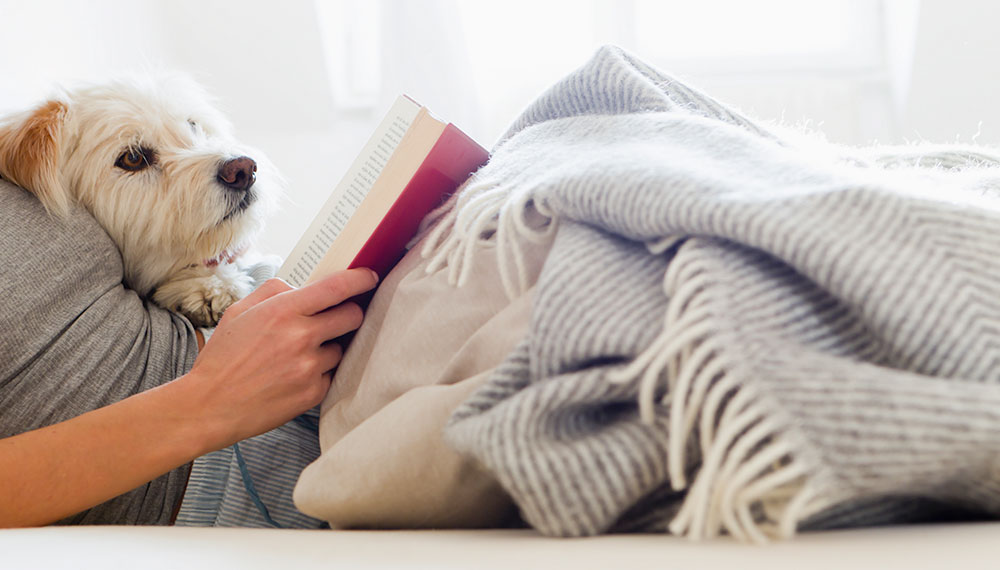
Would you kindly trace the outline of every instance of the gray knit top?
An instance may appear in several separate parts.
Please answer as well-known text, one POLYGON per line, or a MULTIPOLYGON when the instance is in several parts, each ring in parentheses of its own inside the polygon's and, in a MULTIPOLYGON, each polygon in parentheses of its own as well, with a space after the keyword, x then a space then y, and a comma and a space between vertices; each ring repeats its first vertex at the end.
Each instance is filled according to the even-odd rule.
MULTIPOLYGON (((90 215, 78 207, 62 222, 48 215, 34 196, 5 181, 0 182, 0 322, 0 437, 5 437, 65 420, 160 385, 188 371, 198 351, 193 327, 184 319, 145 301, 124 286, 122 259, 114 243, 90 215)), ((184 466, 110 501, 62 522, 79 524, 166 524, 184 491, 188 468, 184 466)))

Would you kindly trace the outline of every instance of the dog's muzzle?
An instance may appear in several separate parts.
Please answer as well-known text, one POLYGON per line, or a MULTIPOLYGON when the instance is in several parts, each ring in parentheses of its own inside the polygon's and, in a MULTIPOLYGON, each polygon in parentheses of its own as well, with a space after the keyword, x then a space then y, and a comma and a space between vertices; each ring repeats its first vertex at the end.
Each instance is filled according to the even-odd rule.
POLYGON ((227 200, 231 205, 222 221, 224 221, 245 210, 252 204, 256 197, 252 189, 256 179, 257 163, 247 155, 228 160, 220 165, 216 180, 231 192, 227 194, 227 200))
POLYGON ((220 183, 227 188, 234 191, 243 192, 248 191, 252 186, 256 179, 257 164, 254 160, 246 156, 242 156, 225 161, 219 168, 217 178, 220 183))

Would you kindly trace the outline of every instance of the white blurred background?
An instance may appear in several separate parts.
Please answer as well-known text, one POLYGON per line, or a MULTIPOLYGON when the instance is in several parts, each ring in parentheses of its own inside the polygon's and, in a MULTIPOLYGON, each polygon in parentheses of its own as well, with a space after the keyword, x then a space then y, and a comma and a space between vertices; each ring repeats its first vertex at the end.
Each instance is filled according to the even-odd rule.
POLYGON ((916 141, 1000 144, 1000 76, 998 72, 1000 4, 989 0, 573 0, 305 0, 0 0, 0 114, 31 106, 53 91, 53 85, 97 80, 150 67, 167 67, 191 72, 219 98, 243 140, 266 151, 289 181, 289 197, 259 243, 265 250, 285 256, 397 94, 406 92, 489 147, 534 96, 588 59, 600 44, 614 43, 755 117, 806 127, 842 144, 902 143, 916 141))

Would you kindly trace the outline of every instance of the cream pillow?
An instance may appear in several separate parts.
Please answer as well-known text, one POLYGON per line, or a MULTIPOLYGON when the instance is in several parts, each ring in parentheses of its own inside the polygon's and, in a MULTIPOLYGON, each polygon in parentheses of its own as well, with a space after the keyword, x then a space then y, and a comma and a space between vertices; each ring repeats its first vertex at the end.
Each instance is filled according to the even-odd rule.
MULTIPOLYGON (((470 459, 460 455, 444 443, 443 429, 454 409, 481 384, 527 332, 534 287, 512 300, 503 292, 494 248, 482 246, 475 255, 469 280, 459 288, 448 283, 448 268, 427 274, 429 260, 421 258, 418 243, 381 284, 335 376, 333 386, 323 404, 320 422, 321 457, 303 471, 294 493, 295 505, 306 514, 328 521, 334 528, 484 527, 500 525, 513 514, 513 504, 493 478, 470 459)), ((550 244, 534 244, 525 250, 530 284, 534 283, 550 244)))

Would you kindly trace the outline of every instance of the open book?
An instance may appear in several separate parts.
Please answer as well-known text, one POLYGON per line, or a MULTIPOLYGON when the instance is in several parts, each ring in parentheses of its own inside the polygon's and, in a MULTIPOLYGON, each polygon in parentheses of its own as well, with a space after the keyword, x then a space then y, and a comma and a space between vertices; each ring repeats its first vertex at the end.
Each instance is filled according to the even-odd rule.
POLYGON ((298 287, 337 271, 357 267, 370 267, 383 278, 399 260, 426 214, 438 206, 489 158, 488 152, 453 125, 437 119, 424 107, 404 95, 399 97, 279 270, 277 276, 298 287))

